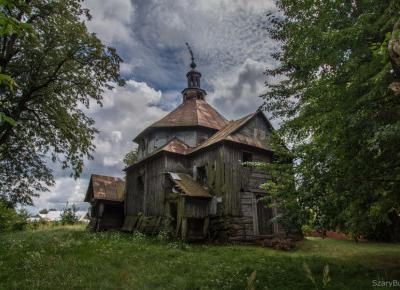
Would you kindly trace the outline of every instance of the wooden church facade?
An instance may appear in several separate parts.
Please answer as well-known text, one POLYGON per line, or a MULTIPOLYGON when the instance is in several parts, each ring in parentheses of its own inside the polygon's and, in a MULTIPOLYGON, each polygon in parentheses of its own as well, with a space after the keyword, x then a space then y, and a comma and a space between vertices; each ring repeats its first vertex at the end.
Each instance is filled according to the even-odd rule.
POLYGON ((205 101, 206 92, 200 87, 201 74, 197 70, 192 58, 191 70, 187 73, 188 87, 182 91, 183 99, 182 104, 173 111, 141 132, 134 140, 138 145, 138 162, 126 168, 123 230, 128 231, 138 230, 151 235, 164 230, 174 237, 190 240, 250 241, 259 238, 270 237, 279 233, 279 227, 271 219, 276 216, 276 209, 269 208, 261 199, 267 194, 258 187, 267 180, 266 174, 243 164, 252 161, 271 162, 273 153, 267 143, 273 128, 263 113, 259 111, 234 121, 228 121, 205 101))

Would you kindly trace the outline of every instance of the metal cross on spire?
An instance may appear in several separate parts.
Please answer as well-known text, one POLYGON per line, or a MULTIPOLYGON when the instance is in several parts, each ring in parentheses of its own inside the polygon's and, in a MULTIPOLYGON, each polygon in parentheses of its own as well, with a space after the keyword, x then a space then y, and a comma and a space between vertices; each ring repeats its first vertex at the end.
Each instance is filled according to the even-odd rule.
POLYGON ((193 53, 189 44, 188 43, 187 41, 186 44, 186 45, 188 49, 191 56, 191 62, 190 67, 193 69, 197 68, 196 67, 196 63, 195 65, 193 53))

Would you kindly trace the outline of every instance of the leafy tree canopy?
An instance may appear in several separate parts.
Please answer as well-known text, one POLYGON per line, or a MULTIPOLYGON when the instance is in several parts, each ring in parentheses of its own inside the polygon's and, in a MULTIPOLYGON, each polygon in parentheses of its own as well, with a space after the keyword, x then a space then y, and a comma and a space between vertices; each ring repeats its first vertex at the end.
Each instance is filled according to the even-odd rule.
MULTIPOLYGON (((268 83, 269 92, 264 96, 266 109, 285 121, 277 133, 290 147, 294 162, 293 173, 296 179, 296 192, 298 204, 312 215, 312 226, 323 229, 339 229, 358 235, 382 239, 399 239, 400 187, 400 100, 394 86, 400 80, 400 71, 394 61, 399 48, 399 34, 400 4, 399 0, 307 1, 277 0, 276 4, 280 11, 279 15, 268 15, 271 22, 269 30, 271 37, 281 46, 273 56, 280 65, 267 69, 267 75, 275 80, 268 83)), ((280 197, 283 204, 288 200, 282 187, 275 187, 275 195, 280 197)), ((288 172, 281 167, 278 173, 288 172)))
POLYGON ((123 84, 119 74, 119 65, 121 60, 114 49, 103 45, 96 35, 88 32, 84 22, 90 20, 90 13, 81 7, 81 0, 50 1, 45 0, 0 1, 0 64, 3 74, 10 77, 16 85, 12 90, 0 86, 0 112, 15 123, 0 122, 0 197, 13 203, 30 204, 37 191, 44 191, 54 182, 52 172, 48 166, 48 160, 60 163, 63 169, 70 168, 72 176, 78 177, 81 173, 85 158, 91 158, 90 154, 94 147, 92 141, 96 132, 93 120, 85 115, 85 111, 92 102, 101 104, 103 90, 111 87, 113 83, 123 84), (22 23, 30 29, 8 29, 4 23, 11 19, 13 23, 22 23))
POLYGON ((133 164, 137 161, 138 157, 138 151, 139 150, 135 149, 126 154, 123 160, 124 164, 127 166, 129 166, 133 164))

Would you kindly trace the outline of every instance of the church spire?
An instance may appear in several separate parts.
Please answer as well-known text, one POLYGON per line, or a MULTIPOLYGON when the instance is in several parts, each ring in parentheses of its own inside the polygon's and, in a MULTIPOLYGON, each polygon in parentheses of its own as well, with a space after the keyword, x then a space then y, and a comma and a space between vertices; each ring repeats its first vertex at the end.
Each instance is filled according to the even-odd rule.
POLYGON ((190 99, 196 98, 197 99, 203 99, 206 94, 206 92, 200 88, 200 85, 201 73, 199 72, 195 69, 197 65, 196 64, 194 60, 194 57, 193 52, 191 48, 187 42, 186 41, 186 45, 191 57, 191 65, 190 63, 191 70, 186 74, 187 78, 187 84, 188 82, 187 88, 182 91, 183 97, 183 101, 190 99))
POLYGON ((191 63, 190 67, 194 70, 196 67, 196 65, 194 61, 194 56, 192 51, 187 41, 186 44, 186 45, 188 49, 191 56, 191 63))

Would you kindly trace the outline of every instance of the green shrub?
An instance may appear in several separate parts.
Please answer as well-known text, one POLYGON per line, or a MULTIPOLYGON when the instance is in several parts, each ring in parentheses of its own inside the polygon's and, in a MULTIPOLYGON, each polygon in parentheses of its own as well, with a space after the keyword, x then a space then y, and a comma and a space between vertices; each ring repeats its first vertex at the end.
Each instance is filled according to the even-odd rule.
POLYGON ((308 236, 313 230, 309 225, 303 225, 301 229, 302 229, 302 232, 304 236, 308 236))
POLYGON ((0 202, 0 232, 15 231, 23 230, 26 228, 27 224, 27 219, 28 215, 27 215, 26 211, 22 210, 19 214, 15 208, 1 201, 0 202))
POLYGON ((65 224, 71 225, 77 223, 79 219, 76 213, 78 210, 78 208, 73 203, 71 207, 68 207, 68 203, 67 202, 66 206, 61 214, 61 224, 63 225, 67 225, 65 224))

